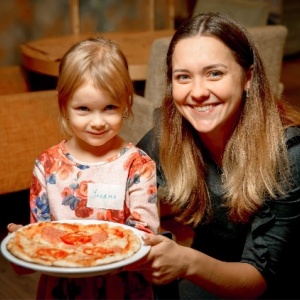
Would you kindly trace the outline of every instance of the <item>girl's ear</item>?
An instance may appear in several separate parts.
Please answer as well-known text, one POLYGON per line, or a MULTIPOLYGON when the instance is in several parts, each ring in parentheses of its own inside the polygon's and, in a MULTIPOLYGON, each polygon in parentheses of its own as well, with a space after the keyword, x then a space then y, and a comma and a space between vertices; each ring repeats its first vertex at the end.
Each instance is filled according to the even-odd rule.
POLYGON ((129 115, 128 109, 127 106, 123 113, 123 119, 127 119, 129 115))

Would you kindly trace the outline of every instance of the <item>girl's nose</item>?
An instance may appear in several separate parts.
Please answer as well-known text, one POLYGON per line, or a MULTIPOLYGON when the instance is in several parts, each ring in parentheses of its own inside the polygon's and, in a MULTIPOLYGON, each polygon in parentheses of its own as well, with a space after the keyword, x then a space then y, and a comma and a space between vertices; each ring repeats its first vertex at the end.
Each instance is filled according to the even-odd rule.
POLYGON ((98 113, 92 116, 90 124, 91 124, 91 127, 96 128, 101 128, 101 127, 105 126, 105 121, 102 115, 98 113))

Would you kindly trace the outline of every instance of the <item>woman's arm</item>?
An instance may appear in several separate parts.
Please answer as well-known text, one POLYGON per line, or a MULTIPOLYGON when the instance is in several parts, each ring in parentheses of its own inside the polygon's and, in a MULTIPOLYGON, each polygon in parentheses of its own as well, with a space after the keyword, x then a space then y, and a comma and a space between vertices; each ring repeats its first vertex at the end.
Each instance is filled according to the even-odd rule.
POLYGON ((266 290, 266 282, 258 270, 250 264, 235 262, 223 262, 213 258, 191 248, 182 246, 169 239, 159 235, 145 235, 145 243, 152 246, 148 255, 143 259, 129 266, 125 267, 126 270, 141 270, 146 278, 154 284, 165 284, 172 281, 177 278, 184 278, 200 286, 209 292, 217 296, 224 298, 257 298, 266 290))

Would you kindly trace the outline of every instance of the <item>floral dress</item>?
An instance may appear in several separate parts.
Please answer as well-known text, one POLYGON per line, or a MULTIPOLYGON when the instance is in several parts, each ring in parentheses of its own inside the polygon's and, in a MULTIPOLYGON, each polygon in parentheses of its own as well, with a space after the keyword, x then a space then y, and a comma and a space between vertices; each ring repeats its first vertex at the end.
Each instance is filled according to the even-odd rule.
MULTIPOLYGON (((129 225, 146 232, 156 233, 159 225, 157 204, 156 167, 154 161, 144 152, 130 143, 118 154, 106 160, 95 163, 87 163, 76 160, 67 150, 64 140, 60 143, 46 150, 36 159, 34 167, 30 193, 31 223, 41 221, 72 220, 105 220, 129 225)), ((151 285, 137 272, 123 272, 113 275, 78 278, 61 278, 42 275, 38 287, 37 299, 148 299, 152 297, 151 285)))

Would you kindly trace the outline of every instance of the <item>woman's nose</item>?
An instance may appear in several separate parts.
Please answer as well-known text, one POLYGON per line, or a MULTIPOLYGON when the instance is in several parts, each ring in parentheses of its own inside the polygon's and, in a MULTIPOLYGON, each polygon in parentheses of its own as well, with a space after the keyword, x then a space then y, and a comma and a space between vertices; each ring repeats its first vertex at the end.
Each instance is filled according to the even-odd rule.
POLYGON ((191 96, 195 99, 207 98, 209 95, 209 90, 206 85, 204 80, 197 80, 193 82, 191 86, 191 90, 190 92, 191 96))

